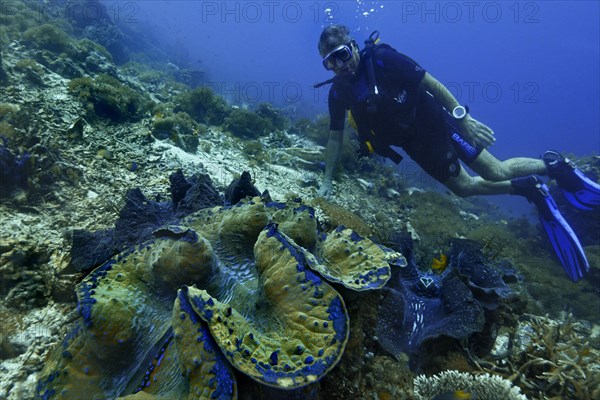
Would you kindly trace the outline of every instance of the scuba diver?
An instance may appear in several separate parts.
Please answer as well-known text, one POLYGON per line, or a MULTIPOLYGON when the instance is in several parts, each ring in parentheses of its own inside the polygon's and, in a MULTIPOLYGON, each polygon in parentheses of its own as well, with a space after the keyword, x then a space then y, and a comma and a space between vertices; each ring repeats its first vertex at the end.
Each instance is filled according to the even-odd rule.
POLYGON ((564 269, 572 281, 580 280, 589 269, 588 262, 578 239, 560 213, 545 184, 537 175, 546 175, 556 180, 568 199, 575 207, 588 210, 600 204, 600 186, 585 176, 574 164, 557 152, 548 150, 540 159, 518 157, 500 161, 485 149, 495 142, 494 132, 487 126, 472 117, 467 107, 460 105, 451 92, 417 63, 386 44, 379 44, 376 30, 365 42, 365 48, 361 51, 345 25, 330 25, 323 30, 318 45, 324 68, 335 73, 333 78, 314 87, 331 83, 328 100, 330 119, 330 133, 325 156, 326 170, 318 195, 327 198, 331 195, 333 174, 340 157, 346 112, 350 121, 356 128, 362 149, 369 153, 376 153, 399 164, 402 158, 391 146, 400 146, 426 172, 458 196, 513 194, 523 196, 538 209, 540 220, 564 269), (461 165, 462 161, 480 176, 470 176, 461 165))

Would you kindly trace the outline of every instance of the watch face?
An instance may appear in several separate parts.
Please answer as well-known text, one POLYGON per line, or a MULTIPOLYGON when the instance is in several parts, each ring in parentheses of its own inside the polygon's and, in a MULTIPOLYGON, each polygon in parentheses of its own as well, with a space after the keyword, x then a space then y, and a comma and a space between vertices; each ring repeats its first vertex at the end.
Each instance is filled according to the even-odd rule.
POLYGON ((461 106, 458 106, 453 109, 452 114, 456 119, 460 119, 464 118, 466 114, 466 110, 465 107, 461 106))

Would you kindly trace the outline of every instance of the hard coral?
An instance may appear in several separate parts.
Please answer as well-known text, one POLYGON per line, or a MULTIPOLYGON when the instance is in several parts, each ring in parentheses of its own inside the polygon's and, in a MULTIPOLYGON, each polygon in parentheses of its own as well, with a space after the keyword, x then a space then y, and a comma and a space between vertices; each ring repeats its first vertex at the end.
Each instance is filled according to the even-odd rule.
POLYGON ((414 381, 414 392, 416 400, 428 400, 440 395, 450 392, 461 391, 469 393, 479 400, 528 400, 525 396, 521 394, 519 388, 512 386, 511 382, 504 379, 498 376, 486 374, 474 376, 467 373, 462 373, 457 371, 449 370, 433 376, 429 377, 422 375, 417 377, 414 381))
POLYGON ((541 394, 548 397, 559 397, 563 399, 588 399, 597 398, 600 394, 600 352, 596 345, 589 342, 590 327, 578 322, 570 314, 558 321, 533 315, 529 321, 523 321, 517 329, 517 334, 513 343, 508 347, 512 349, 505 361, 506 367, 502 368, 492 367, 506 375, 510 381, 520 385, 526 393, 536 397, 541 394))

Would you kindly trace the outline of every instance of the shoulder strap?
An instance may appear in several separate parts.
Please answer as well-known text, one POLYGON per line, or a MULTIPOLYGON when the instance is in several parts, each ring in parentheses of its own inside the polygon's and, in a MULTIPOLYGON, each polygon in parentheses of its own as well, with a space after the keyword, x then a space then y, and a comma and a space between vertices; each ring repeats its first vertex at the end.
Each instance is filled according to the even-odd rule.
MULTIPOLYGON (((391 46, 383 43, 379 44, 379 31, 374 31, 365 42, 365 47, 361 55, 361 56, 365 58, 365 64, 370 91, 369 94, 367 108, 368 113, 372 115, 377 111, 377 99, 379 95, 379 91, 376 80, 374 65, 374 56, 378 49, 383 48, 394 50, 391 46)), ((390 159, 397 164, 400 163, 403 157, 388 145, 377 145, 376 151, 381 155, 390 159)), ((374 151, 372 144, 368 139, 364 141, 371 151, 374 151)))
POLYGON ((373 55, 376 49, 375 48, 376 44, 379 40, 379 31, 374 31, 365 42, 365 47, 362 55, 365 59, 365 63, 367 75, 367 79, 369 84, 369 92, 367 110, 370 114, 374 114, 376 110, 377 97, 379 93, 375 76, 374 68, 373 55))

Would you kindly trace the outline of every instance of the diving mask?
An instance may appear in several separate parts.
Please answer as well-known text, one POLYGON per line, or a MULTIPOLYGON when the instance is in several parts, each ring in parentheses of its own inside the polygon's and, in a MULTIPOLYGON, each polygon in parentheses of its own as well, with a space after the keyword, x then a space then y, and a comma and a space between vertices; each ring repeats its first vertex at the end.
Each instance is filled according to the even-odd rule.
POLYGON ((353 50, 350 43, 340 45, 335 48, 323 58, 323 66, 328 70, 332 70, 336 68, 341 68, 352 58, 353 54, 353 50))

